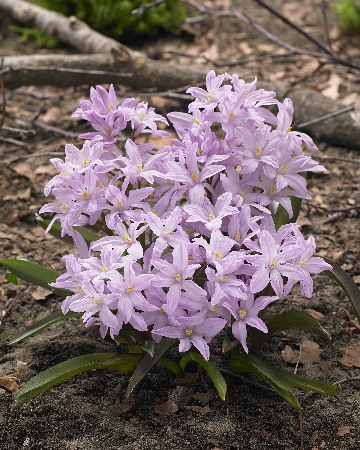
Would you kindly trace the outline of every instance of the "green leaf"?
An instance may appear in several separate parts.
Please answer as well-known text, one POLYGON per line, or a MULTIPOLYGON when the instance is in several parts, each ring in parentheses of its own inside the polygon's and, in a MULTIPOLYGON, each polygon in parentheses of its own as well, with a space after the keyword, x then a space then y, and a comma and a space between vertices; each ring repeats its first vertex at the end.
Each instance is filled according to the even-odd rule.
POLYGON ((8 345, 15 345, 21 342, 29 337, 34 335, 38 333, 52 325, 60 321, 68 319, 74 317, 78 317, 82 315, 82 313, 74 312, 70 311, 64 315, 59 309, 39 321, 33 324, 9 341, 8 345))
POLYGON ((287 330, 298 330, 313 334, 330 339, 331 339, 329 334, 319 323, 315 318, 306 312, 298 311, 292 311, 276 315, 265 322, 268 328, 268 333, 263 333, 257 330, 253 329, 251 350, 256 354, 261 352, 266 341, 268 339, 275 333, 287 330))
POLYGON ((88 354, 73 358, 52 367, 40 373, 31 379, 24 385, 20 388, 15 397, 13 409, 17 409, 29 401, 36 396, 57 384, 83 372, 89 371, 95 369, 103 369, 114 370, 126 373, 134 370, 141 360, 141 355, 137 355, 125 354, 119 355, 112 353, 95 353, 93 354, 88 354))
POLYGON ((116 370, 120 372, 127 373, 133 372, 137 366, 140 362, 142 357, 140 354, 120 354, 122 355, 117 355, 107 360, 102 363, 100 368, 116 370))
POLYGON ((170 348, 177 342, 174 339, 162 338, 160 342, 155 345, 153 356, 148 353, 144 355, 141 361, 138 365, 133 374, 129 382, 126 392, 126 397, 129 397, 131 393, 144 377, 149 373, 152 368, 158 361, 166 352, 170 348))
POLYGON ((229 369, 236 373, 250 372, 254 373, 266 382, 280 395, 295 408, 299 410, 302 409, 294 393, 294 388, 297 387, 315 392, 321 393, 327 395, 331 395, 340 392, 340 387, 324 382, 297 375, 272 367, 253 355, 249 354, 239 354, 232 357, 229 364, 229 369))
POLYGON ((8 273, 6 273, 5 277, 7 281, 16 285, 18 285, 18 279, 15 275, 10 272, 8 273))
POLYGON ((340 266, 326 258, 323 259, 334 268, 332 271, 327 271, 323 272, 331 278, 342 288, 344 292, 349 298, 352 304, 356 314, 360 320, 360 290, 356 284, 352 279, 340 266))
POLYGON ((111 358, 115 357, 115 354, 101 353, 96 353, 92 354, 88 354, 73 358, 52 367, 40 373, 31 379, 24 385, 20 388, 15 397, 14 405, 14 409, 17 409, 30 400, 41 393, 47 390, 53 386, 78 374, 87 371, 104 368, 103 363, 111 358))
POLYGON ((291 196, 290 196, 293 212, 293 217, 290 219, 288 214, 286 210, 283 206, 279 204, 274 215, 275 228, 277 230, 283 225, 290 223, 295 223, 299 215, 301 207, 302 199, 297 197, 291 196))
POLYGON ((52 290, 48 283, 54 282, 60 275, 56 272, 51 270, 34 263, 27 260, 4 259, 0 260, 0 264, 2 265, 13 274, 21 279, 42 287, 49 290, 52 290))
POLYGON ((203 367, 208 374, 212 381, 218 393, 219 397, 223 400, 225 400, 227 390, 227 386, 226 382, 224 378, 215 364, 211 361, 206 361, 200 353, 194 352, 186 352, 181 359, 179 365, 183 370, 190 361, 194 361, 203 367))
POLYGON ((229 336, 225 335, 225 336, 222 343, 222 353, 227 353, 231 351, 239 345, 239 341, 235 340, 235 341, 230 339, 229 336))
POLYGON ((174 361, 169 358, 164 357, 160 357, 156 364, 164 367, 168 369, 173 372, 175 376, 179 377, 181 375, 182 371, 178 363, 174 361))
MULTIPOLYGON (((50 234, 58 239, 73 245, 73 240, 69 235, 61 236, 62 230, 60 223, 56 220, 49 231, 50 234)), ((91 232, 85 228, 74 226, 76 227, 72 227, 79 232, 85 240, 87 244, 89 244, 94 241, 95 241, 101 238, 96 234, 91 232)), ((50 223, 50 220, 46 220, 37 214, 36 219, 39 225, 44 229, 46 229, 50 223)))

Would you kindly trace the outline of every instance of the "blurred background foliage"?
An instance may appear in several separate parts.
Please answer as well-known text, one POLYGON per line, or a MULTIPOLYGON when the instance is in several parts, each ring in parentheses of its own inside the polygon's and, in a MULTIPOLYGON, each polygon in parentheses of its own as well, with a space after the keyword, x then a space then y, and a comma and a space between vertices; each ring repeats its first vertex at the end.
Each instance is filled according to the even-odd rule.
MULTIPOLYGON (((188 15, 187 7, 181 2, 177 0, 168 0, 154 7, 149 8, 142 14, 132 14, 133 10, 151 2, 153 0, 30 0, 35 4, 42 7, 59 12, 67 16, 75 16, 85 22, 91 27, 107 36, 127 42, 135 42, 145 37, 155 37, 160 33, 164 31, 170 32, 179 27, 185 20, 188 15)), ((39 45, 52 48, 60 45, 60 40, 46 35, 39 30, 12 25, 11 30, 19 33, 28 38, 34 39, 39 45)))

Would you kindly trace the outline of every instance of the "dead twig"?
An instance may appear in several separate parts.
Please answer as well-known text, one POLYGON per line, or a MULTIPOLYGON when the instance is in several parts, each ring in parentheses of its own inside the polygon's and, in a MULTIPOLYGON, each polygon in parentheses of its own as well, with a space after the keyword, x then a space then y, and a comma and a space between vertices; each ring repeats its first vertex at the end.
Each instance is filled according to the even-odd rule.
POLYGON ((360 380, 360 375, 357 376, 348 378, 347 378, 340 380, 334 383, 336 385, 340 385, 353 382, 359 382, 360 380))
POLYGON ((26 159, 35 158, 46 156, 46 157, 53 156, 63 156, 65 152, 38 152, 36 153, 28 154, 24 155, 20 155, 16 157, 10 159, 6 159, 1 162, 6 165, 7 165, 11 164, 20 160, 26 159))
POLYGON ((345 162, 349 163, 360 164, 360 160, 349 158, 340 157, 328 156, 323 156, 317 155, 316 158, 317 160, 324 161, 336 161, 345 162))
POLYGON ((278 10, 276 10, 271 6, 266 3, 262 0, 253 0, 257 3, 262 7, 267 10, 273 15, 279 19, 284 23, 294 29, 308 40, 314 44, 321 50, 328 55, 332 57, 336 57, 335 53, 330 49, 323 45, 320 41, 309 34, 302 28, 286 17, 281 14, 278 10))
POLYGON ((360 210, 360 205, 348 207, 340 208, 335 208, 333 209, 310 203, 308 203, 308 206, 313 208, 325 211, 330 214, 335 213, 345 213, 354 210, 360 210))
POLYGON ((27 144, 23 142, 12 138, 2 137, 0 135, 0 141, 16 145, 17 146, 24 148, 28 148, 28 144, 27 144))
POLYGON ((326 120, 334 117, 351 111, 354 109, 354 105, 351 105, 330 113, 300 124, 295 125, 298 128, 302 128, 318 123, 322 122, 326 120))
POLYGON ((148 9, 153 8, 163 3, 165 3, 168 1, 166 0, 156 0, 154 1, 143 5, 131 11, 131 14, 135 15, 139 15, 142 16, 148 9))

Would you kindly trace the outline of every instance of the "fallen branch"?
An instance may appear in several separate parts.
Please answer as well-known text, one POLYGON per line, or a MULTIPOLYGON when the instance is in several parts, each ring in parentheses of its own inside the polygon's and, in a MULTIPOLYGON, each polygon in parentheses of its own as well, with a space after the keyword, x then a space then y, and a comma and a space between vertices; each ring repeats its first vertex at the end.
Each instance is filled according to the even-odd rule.
MULTIPOLYGON (((0 0, 0 11, 29 26, 35 26, 43 31, 84 52, 93 53, 89 55, 33 55, 3 58, 0 73, 6 88, 13 88, 23 85, 37 85, 52 84, 58 86, 66 86, 84 84, 120 83, 135 88, 156 88, 163 92, 176 88, 195 84, 204 80, 209 67, 173 65, 148 58, 144 53, 134 51, 114 40, 100 34, 81 21, 73 17, 68 18, 60 14, 38 7, 23 0, 0 0)), ((338 103, 311 89, 295 88, 284 83, 259 83, 259 87, 276 91, 280 101, 288 96, 292 97, 296 114, 295 123, 302 124, 303 130, 314 137, 336 145, 360 149, 360 129, 348 112, 334 118, 334 113, 339 110, 338 103), (322 122, 318 124, 320 116, 322 122)), ((304 54, 322 58, 328 62, 341 62, 331 55, 299 49, 281 41, 244 14, 235 11, 213 12, 202 6, 195 0, 185 0, 200 11, 213 17, 233 17, 253 27, 277 44, 286 48, 292 54, 304 54)), ((353 63, 344 64, 354 68, 353 63)))

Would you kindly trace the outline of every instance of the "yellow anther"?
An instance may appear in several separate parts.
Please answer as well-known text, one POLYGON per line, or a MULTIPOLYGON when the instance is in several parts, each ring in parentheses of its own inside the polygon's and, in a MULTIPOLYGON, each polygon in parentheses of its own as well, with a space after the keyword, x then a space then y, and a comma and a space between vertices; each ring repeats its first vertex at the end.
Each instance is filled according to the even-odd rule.
POLYGON ((106 129, 106 134, 109 135, 111 134, 111 130, 109 129, 110 128, 106 129))
POLYGON ((194 121, 195 124, 199 125, 199 121, 200 120, 196 119, 194 121))
POLYGON ((308 261, 305 259, 301 261, 300 261, 299 265, 301 266, 305 266, 306 265, 308 261))
POLYGON ((153 208, 151 212, 155 215, 157 216, 158 214, 156 210, 154 209, 153 208))
POLYGON ((169 178, 167 179, 166 180, 167 183, 171 183, 173 181, 169 178))
POLYGON ((80 285, 76 286, 76 287, 78 291, 82 291, 82 287, 83 286, 80 285))
POLYGON ((271 188, 271 193, 276 193, 277 191, 276 187, 274 184, 271 188))
POLYGON ((215 215, 212 213, 209 214, 209 219, 211 220, 215 219, 215 215))
POLYGON ((215 257, 219 259, 220 257, 221 259, 221 254, 218 250, 215 254, 215 257))
POLYGON ((103 188, 105 186, 101 183, 99 183, 99 188, 103 188))
POLYGON ((227 281, 227 277, 225 275, 220 277, 220 281, 224 282, 227 281))
POLYGON ((105 273, 108 272, 108 268, 104 266, 103 266, 101 270, 103 270, 101 271, 105 273))
POLYGON ((88 162, 87 159, 84 159, 83 161, 83 165, 87 165, 88 162))
POLYGON ((128 294, 129 293, 133 291, 133 287, 129 286, 127 289, 128 294))
POLYGON ((247 311, 244 309, 240 309, 239 312, 239 317, 242 319, 244 319, 246 316, 247 315, 247 311))
POLYGON ((132 240, 128 235, 124 235, 123 238, 127 243, 131 243, 132 241, 132 240))
POLYGON ((113 106, 111 105, 107 108, 111 111, 113 110, 113 106))
POLYGON ((193 329, 186 329, 186 335, 191 335, 193 331, 191 330, 193 329))
POLYGON ((88 192, 84 191, 84 193, 83 191, 81 195, 85 198, 89 197, 88 196, 88 192))
POLYGON ((189 255, 188 258, 188 260, 193 260, 194 259, 192 255, 189 255))
POLYGON ((239 242, 241 238, 241 232, 239 231, 238 230, 235 234, 235 240, 239 242))
POLYGON ((93 300, 93 304, 96 305, 100 305, 101 303, 102 302, 98 299, 94 299, 96 300, 93 300))
POLYGON ((244 197, 244 193, 242 192, 240 192, 239 195, 240 197, 244 197))
POLYGON ((120 208, 122 206, 122 202, 121 201, 117 201, 117 206, 120 208))
POLYGON ((282 171, 286 171, 287 170, 287 166, 285 164, 280 167, 280 168, 282 171))
POLYGON ((159 312, 164 313, 165 312, 163 308, 161 307, 159 310, 159 312))
POLYGON ((212 99, 212 98, 210 94, 209 93, 207 97, 209 101, 210 100, 212 99))
POLYGON ((142 170, 142 164, 138 164, 137 167, 138 170, 142 170))
POLYGON ((66 211, 70 208, 66 205, 64 203, 62 206, 61 204, 61 209, 65 211, 66 211))
POLYGON ((214 305, 210 307, 210 310, 213 312, 217 311, 217 309, 218 309, 216 305, 214 305))
POLYGON ((179 274, 175 274, 175 279, 178 281, 182 280, 181 279, 181 275, 179 274))
POLYGON ((197 173, 196 175, 193 171, 193 173, 191 173, 191 176, 195 182, 197 179, 197 173))
POLYGON ((261 153, 261 150, 259 146, 256 146, 255 152, 257 156, 258 155, 261 153))
POLYGON ((229 115, 230 118, 233 118, 234 116, 234 112, 230 112, 229 115))
POLYGON ((198 155, 201 156, 203 155, 203 151, 200 147, 197 151, 198 155))
POLYGON ((287 133, 291 131, 292 129, 292 128, 290 125, 286 130, 287 133))
POLYGON ((276 266, 276 264, 273 260, 270 264, 271 269, 272 268, 275 268, 276 266))
POLYGON ((167 236, 168 236, 172 233, 170 231, 166 231, 165 234, 167 236))

